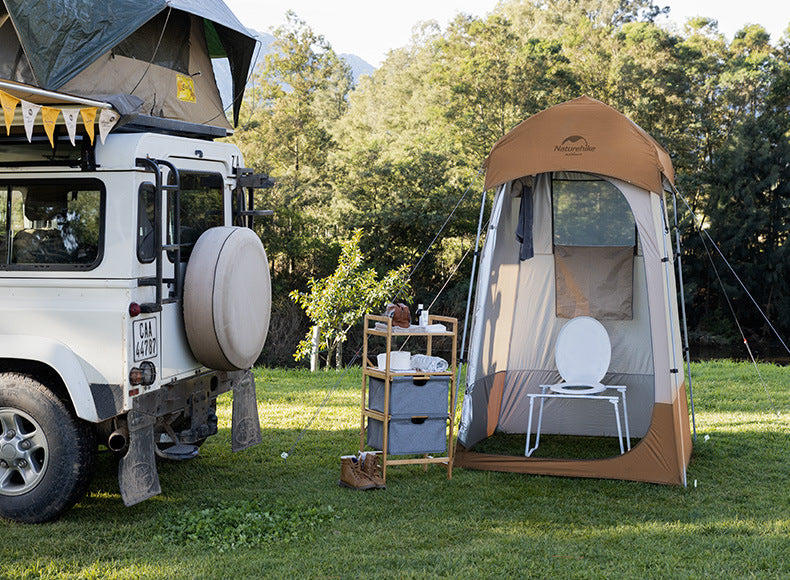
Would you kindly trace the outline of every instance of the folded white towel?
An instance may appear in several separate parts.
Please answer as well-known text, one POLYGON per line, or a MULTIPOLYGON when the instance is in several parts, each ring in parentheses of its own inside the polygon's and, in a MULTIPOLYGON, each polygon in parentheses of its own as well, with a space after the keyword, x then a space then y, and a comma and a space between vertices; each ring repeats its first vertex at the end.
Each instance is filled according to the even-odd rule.
MULTIPOLYGON (((446 326, 442 324, 434 324, 426 326, 411 325, 407 328, 395 326, 392 326, 392 330, 393 334, 424 333, 443 333, 447 332, 446 326)), ((378 331, 387 331, 387 323, 375 322, 374 329, 378 331)))
POLYGON ((412 368, 425 372, 445 372, 449 367, 449 363, 445 360, 439 357, 430 356, 419 354, 411 356, 411 364, 412 368))

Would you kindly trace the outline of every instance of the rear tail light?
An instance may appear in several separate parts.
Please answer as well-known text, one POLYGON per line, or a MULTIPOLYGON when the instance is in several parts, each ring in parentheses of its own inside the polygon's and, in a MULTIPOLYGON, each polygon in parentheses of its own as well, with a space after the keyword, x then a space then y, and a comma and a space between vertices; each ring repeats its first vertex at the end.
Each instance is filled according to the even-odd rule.
POLYGON ((133 367, 129 373, 129 381, 131 385, 140 385, 147 386, 153 384, 156 379, 156 369, 154 364, 149 361, 143 361, 139 367, 133 367))
POLYGON ((142 311, 141 305, 135 302, 131 302, 128 309, 129 314, 131 317, 135 317, 139 315, 142 311))

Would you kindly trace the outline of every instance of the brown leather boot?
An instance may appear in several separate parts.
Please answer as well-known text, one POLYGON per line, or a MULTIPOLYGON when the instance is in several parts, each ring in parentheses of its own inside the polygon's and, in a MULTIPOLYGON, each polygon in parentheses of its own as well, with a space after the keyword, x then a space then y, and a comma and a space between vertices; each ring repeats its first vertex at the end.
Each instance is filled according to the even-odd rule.
POLYGON ((339 485, 345 487, 357 490, 368 490, 376 487, 374 483, 369 479, 367 475, 362 472, 360 463, 356 457, 352 455, 341 456, 341 476, 339 481, 339 485))
POLYGON ((364 452, 360 454, 359 463, 362 464, 362 471, 374 485, 378 489, 382 489, 386 488, 385 481, 382 476, 382 471, 378 461, 378 456, 376 453, 368 452, 364 452))

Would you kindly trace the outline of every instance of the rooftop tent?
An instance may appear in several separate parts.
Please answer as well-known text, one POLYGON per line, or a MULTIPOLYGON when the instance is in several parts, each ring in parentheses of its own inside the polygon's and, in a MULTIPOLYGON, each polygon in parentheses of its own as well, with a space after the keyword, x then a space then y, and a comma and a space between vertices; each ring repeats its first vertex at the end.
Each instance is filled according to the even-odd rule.
MULTIPOLYGON (((486 189, 497 188, 476 284, 466 383, 455 465, 471 468, 541 474, 620 479, 684 485, 692 447, 686 398, 672 252, 664 202, 664 187, 675 180, 667 151, 625 116, 595 99, 582 97, 548 109, 527 119, 495 144, 486 162, 486 189), (603 323, 611 342, 611 362, 602 383, 627 386, 628 426, 636 444, 622 455, 614 446, 611 455, 593 459, 542 457, 502 452, 485 444, 497 434, 525 435, 529 419, 529 394, 539 392, 540 386, 559 382, 553 349, 561 329, 572 317, 590 316, 603 323)), ((608 410, 568 399, 546 399, 542 434, 618 437, 608 410)))
POLYGON ((238 122, 239 110, 256 41, 221 0, 112 0, 107 2, 95 0, 3 0, 0 4, 0 78, 85 97, 124 93, 136 95, 144 99, 143 114, 197 123, 227 126, 210 58, 228 57, 233 83, 234 123, 238 122))

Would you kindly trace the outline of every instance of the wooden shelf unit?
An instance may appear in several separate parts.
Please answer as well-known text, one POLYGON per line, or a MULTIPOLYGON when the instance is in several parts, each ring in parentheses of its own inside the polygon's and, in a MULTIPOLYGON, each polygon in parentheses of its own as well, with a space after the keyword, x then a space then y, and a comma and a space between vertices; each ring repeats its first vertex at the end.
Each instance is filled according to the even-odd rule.
POLYGON ((361 399, 360 451, 364 450, 366 445, 367 419, 375 419, 382 422, 382 449, 377 451, 380 455, 382 466, 382 477, 386 480, 388 465, 424 464, 426 471, 429 464, 446 464, 448 480, 452 478, 453 454, 453 434, 455 416, 457 355, 457 338, 458 322, 456 318, 430 315, 428 324, 442 324, 447 328, 447 332, 436 332, 414 331, 393 327, 391 317, 367 314, 365 318, 363 345, 363 369, 361 399), (446 455, 436 457, 428 453, 403 453, 402 455, 423 455, 402 459, 391 459, 389 435, 390 422, 393 417, 390 411, 390 392, 393 379, 400 377, 410 377, 415 380, 445 377, 449 379, 449 398, 447 402, 446 433, 446 455), (449 367, 445 372, 403 371, 390 371, 390 355, 394 345, 400 338, 425 342, 425 355, 432 356, 434 339, 442 339, 451 343, 451 353, 448 361, 449 367), (370 409, 368 399, 370 378, 381 379, 384 385, 383 410, 370 409), (387 354, 385 370, 380 370, 377 364, 369 359, 369 337, 382 338, 384 343, 382 352, 387 354), (381 325, 378 329, 376 323, 381 325))

